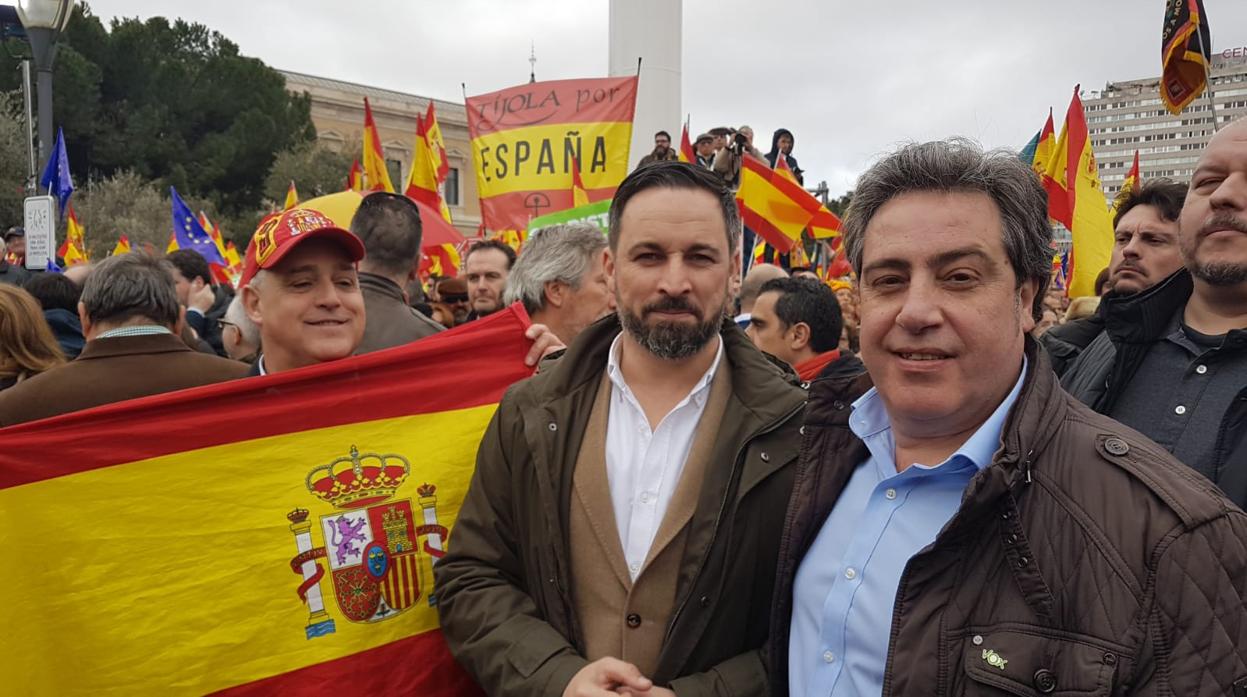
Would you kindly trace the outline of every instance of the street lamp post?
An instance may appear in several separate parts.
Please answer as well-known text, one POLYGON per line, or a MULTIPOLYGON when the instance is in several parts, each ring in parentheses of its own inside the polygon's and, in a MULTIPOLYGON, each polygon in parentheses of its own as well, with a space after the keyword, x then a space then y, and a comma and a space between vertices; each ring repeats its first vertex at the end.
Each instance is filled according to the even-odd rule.
POLYGON ((59 34, 65 29, 72 14, 75 0, 19 0, 17 8, 18 16, 28 36, 36 69, 37 116, 40 162, 46 163, 50 155, 53 142, 53 119, 52 96, 53 68, 56 52, 56 44, 59 34))

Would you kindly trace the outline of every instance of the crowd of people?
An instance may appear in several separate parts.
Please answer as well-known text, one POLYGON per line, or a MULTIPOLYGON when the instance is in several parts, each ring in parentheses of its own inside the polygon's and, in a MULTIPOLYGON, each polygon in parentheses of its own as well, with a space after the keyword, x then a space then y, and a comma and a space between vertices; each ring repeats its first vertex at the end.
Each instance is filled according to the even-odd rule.
POLYGON ((420 284, 421 219, 403 195, 370 193, 346 230, 315 210, 293 209, 264 219, 248 247, 238 292, 215 283, 207 263, 194 251, 119 254, 66 275, 0 267, 0 426, 151 394, 289 370, 415 342, 520 302, 531 318, 535 375, 506 393, 481 444, 472 483, 435 574, 442 630, 455 657, 490 695, 700 695, 1033 694, 1226 695, 1247 690, 1247 396, 1247 120, 1225 125, 1202 153, 1191 183, 1147 181, 1115 206, 1113 254, 1094 299, 1069 299, 1053 288, 1052 235, 1043 186, 1017 156, 957 139, 901 146, 862 174, 844 221, 843 245, 854 276, 825 284, 811 271, 758 263, 744 273, 742 227, 732 188, 746 152, 800 175, 790 131, 778 130, 768 154, 755 151, 752 129, 716 129, 695 140, 697 162, 675 162, 668 133, 614 194, 607 231, 572 223, 534 231, 519 252, 497 240, 476 241, 464 253, 461 276, 420 284))

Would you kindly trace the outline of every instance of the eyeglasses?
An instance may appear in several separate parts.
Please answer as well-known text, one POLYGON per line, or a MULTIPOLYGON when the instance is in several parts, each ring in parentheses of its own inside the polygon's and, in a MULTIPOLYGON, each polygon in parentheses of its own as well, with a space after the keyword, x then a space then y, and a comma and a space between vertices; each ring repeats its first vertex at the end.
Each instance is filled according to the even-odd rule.
POLYGON ((227 327, 233 327, 237 329, 238 325, 232 322, 227 321, 223 319, 218 319, 217 324, 218 330, 223 331, 227 327))
POLYGON ((448 304, 461 303, 468 302, 468 294, 443 294, 441 297, 441 301, 448 304))

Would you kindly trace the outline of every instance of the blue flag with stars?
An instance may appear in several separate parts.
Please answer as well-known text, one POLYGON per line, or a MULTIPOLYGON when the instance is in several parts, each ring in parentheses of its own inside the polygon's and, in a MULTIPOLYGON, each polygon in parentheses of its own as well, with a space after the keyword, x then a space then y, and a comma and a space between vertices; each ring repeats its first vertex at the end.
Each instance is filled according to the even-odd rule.
POLYGON ((45 271, 53 273, 63 273, 63 269, 51 258, 49 258, 46 264, 45 271))
POLYGON ((40 185, 58 199, 60 212, 63 217, 66 205, 74 190, 74 186, 71 178, 67 154, 65 147, 62 130, 58 128, 57 136, 51 154, 40 179, 40 185))
POLYGON ((196 251, 210 263, 228 267, 211 237, 202 227, 189 207, 178 194, 175 188, 171 186, 172 223, 173 233, 180 249, 188 249, 196 251))

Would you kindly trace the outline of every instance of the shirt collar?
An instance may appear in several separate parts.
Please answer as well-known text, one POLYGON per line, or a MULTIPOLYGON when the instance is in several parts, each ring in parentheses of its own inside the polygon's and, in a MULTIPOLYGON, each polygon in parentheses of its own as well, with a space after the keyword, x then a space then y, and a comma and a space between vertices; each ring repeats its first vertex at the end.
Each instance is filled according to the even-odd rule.
MULTIPOLYGON (((716 334, 714 338, 718 343, 716 354, 710 366, 690 392, 672 411, 686 405, 691 399, 699 408, 708 397, 709 388, 723 357, 723 342, 721 336, 716 334)), ((623 332, 619 333, 612 342, 608 355, 607 375, 616 388, 628 395, 632 394, 623 376, 619 362, 619 357, 623 332)))
MULTIPOLYGON (((970 461, 977 469, 982 470, 989 466, 1000 444, 1004 424, 1011 409, 1017 400, 1026 376, 1028 360, 1024 355, 1021 372, 1011 391, 992 413, 966 441, 947 459, 945 463, 961 458, 970 461)), ((854 434, 865 442, 876 459, 881 458, 881 450, 886 452, 895 472, 895 450, 890 421, 883 402, 873 387, 852 403, 852 413, 849 420, 849 425, 854 434)))
POLYGON ((265 367, 263 354, 262 354, 257 358, 256 363, 257 369, 260 376, 267 375, 267 371, 265 367))
POLYGON ((173 334, 167 327, 156 325, 134 325, 115 328, 102 332, 94 338, 99 339, 132 336, 142 336, 166 334, 173 334))

